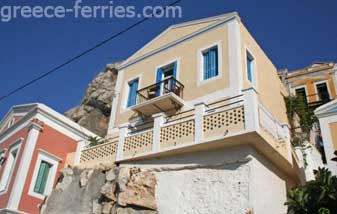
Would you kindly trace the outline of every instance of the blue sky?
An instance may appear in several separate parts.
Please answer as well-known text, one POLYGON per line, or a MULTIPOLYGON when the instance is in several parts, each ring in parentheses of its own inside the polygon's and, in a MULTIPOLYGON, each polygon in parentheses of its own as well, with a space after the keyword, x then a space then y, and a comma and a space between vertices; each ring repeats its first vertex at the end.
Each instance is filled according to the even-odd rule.
MULTIPOLYGON (((337 61, 337 29, 334 23, 337 21, 337 1, 333 0, 288 0, 278 1, 262 0, 258 1, 238 0, 184 0, 181 4, 183 11, 183 17, 174 19, 152 19, 109 43, 45 79, 0 102, 0 118, 4 115, 12 105, 35 102, 42 102, 62 113, 74 106, 79 104, 88 84, 107 63, 125 59, 170 25, 190 20, 212 16, 234 11, 238 11, 244 23, 266 53, 278 68, 286 67, 290 70, 300 68, 314 61, 337 61)), ((71 17, 63 19, 17 19, 8 23, 0 22, 0 75, 0 96, 84 50, 112 34, 119 31, 137 20, 128 18, 96 19, 75 19, 71 17)), ((74 0, 33 0, 29 1, 7 0, 1 0, 0 6, 9 5, 61 5, 72 7, 74 0)), ((166 5, 173 0, 143 0, 115 0, 114 5, 131 5, 140 8, 147 5, 166 5)), ((99 0, 83 0, 84 4, 105 5, 107 1, 99 0)))

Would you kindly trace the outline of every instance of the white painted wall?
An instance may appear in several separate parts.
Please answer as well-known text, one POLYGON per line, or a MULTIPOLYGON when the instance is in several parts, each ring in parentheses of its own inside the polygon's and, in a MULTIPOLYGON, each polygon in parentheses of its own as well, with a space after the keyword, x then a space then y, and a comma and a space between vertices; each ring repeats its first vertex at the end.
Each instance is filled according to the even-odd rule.
POLYGON ((255 149, 249 146, 236 147, 202 152, 179 155, 163 158, 132 163, 122 165, 130 166, 130 165, 153 170, 156 174, 157 180, 156 196, 159 212, 161 214, 217 214, 221 213, 232 214, 242 214, 249 210, 254 210, 254 214, 262 214, 266 213, 281 214, 286 213, 286 207, 283 205, 286 200, 286 181, 287 177, 280 172, 267 160, 258 154, 255 149))

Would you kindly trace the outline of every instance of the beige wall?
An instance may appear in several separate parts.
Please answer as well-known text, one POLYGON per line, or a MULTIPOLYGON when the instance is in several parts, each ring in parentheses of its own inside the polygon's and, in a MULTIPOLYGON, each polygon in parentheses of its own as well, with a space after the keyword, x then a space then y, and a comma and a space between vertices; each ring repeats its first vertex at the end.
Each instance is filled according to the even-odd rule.
POLYGON ((329 126, 332 140, 332 144, 335 151, 337 150, 337 122, 333 123, 330 123, 329 126))
MULTIPOLYGON (((128 121, 128 119, 134 115, 133 111, 125 110, 124 108, 127 97, 127 82, 138 76, 140 77, 140 82, 139 89, 140 89, 155 83, 156 77, 156 72, 158 67, 163 66, 177 59, 178 63, 177 79, 185 86, 183 100, 189 101, 216 91, 224 89, 229 87, 228 58, 228 46, 227 25, 223 25, 214 29, 177 45, 150 57, 133 65, 123 69, 124 75, 123 79, 122 92, 120 97, 117 111, 115 127, 128 121), (222 63, 219 64, 220 68, 221 78, 199 86, 197 84, 198 67, 200 63, 198 59, 198 52, 204 48, 216 43, 220 41, 220 50, 219 50, 222 63)), ((165 41, 161 45, 165 45, 165 41)))
POLYGON ((244 89, 250 87, 251 85, 247 78, 246 53, 246 49, 252 54, 255 60, 256 71, 257 75, 257 88, 259 95, 260 102, 282 123, 288 123, 288 121, 286 113, 286 109, 284 101, 284 96, 287 96, 287 91, 278 76, 276 68, 271 61, 266 55, 262 49, 250 34, 244 25, 241 22, 242 48, 243 82, 244 89))

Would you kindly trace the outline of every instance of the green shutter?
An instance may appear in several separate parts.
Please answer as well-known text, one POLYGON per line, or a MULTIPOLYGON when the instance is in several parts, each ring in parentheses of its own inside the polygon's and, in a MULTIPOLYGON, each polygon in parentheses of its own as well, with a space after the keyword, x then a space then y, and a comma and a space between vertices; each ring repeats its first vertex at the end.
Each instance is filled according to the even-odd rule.
POLYGON ((34 193, 35 192, 42 194, 44 193, 45 187, 48 179, 48 175, 51 167, 51 165, 46 162, 42 161, 40 165, 40 166, 34 189, 34 193))

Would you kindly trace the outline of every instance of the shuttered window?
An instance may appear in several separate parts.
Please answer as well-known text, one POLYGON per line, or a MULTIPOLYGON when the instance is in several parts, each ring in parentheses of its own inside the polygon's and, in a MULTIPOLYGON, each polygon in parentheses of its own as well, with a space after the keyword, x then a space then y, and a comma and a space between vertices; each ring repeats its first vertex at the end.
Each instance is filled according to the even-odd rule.
POLYGON ((216 47, 214 48, 212 48, 204 52, 203 53, 203 79, 205 80, 209 79, 218 75, 218 48, 216 47))
POLYGON ((251 83, 253 80, 253 71, 254 67, 253 69, 254 64, 252 63, 254 63, 254 59, 250 53, 248 51, 247 53, 247 60, 246 58, 247 62, 247 78, 251 83))
POLYGON ((50 164, 44 161, 42 161, 40 165, 36 181, 34 189, 34 192, 42 194, 44 194, 45 189, 47 182, 49 173, 51 166, 50 164))
POLYGON ((127 107, 128 107, 132 106, 136 104, 137 98, 138 82, 139 82, 137 78, 136 80, 132 80, 134 81, 129 82, 129 91, 127 103, 127 107))

